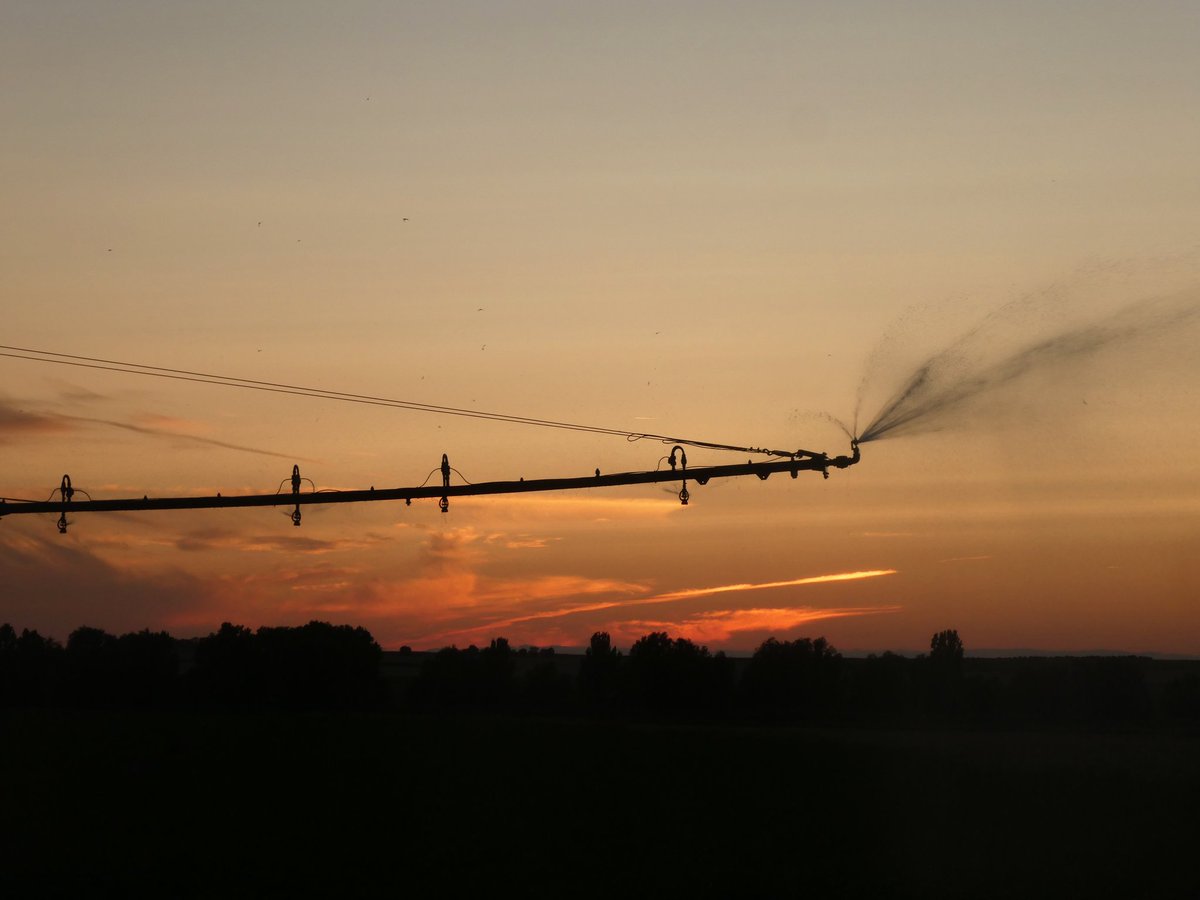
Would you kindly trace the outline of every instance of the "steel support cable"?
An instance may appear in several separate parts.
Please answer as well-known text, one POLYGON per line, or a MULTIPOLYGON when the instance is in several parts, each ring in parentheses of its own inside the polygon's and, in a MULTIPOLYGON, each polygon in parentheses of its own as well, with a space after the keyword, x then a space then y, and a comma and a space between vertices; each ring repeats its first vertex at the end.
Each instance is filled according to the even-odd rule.
POLYGON ((573 431, 623 437, 630 442, 646 439, 667 443, 677 443, 704 449, 752 453, 787 458, 800 456, 817 457, 823 455, 804 450, 782 451, 763 448, 739 446, 659 434, 639 432, 553 420, 475 410, 281 383, 84 356, 0 344, 0 357, 161 378, 173 380, 394 408, 573 431))

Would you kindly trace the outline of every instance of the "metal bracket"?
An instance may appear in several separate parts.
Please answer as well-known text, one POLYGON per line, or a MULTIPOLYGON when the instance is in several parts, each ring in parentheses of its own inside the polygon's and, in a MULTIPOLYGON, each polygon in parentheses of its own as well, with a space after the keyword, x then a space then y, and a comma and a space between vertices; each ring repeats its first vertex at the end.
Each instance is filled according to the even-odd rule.
MULTIPOLYGON (((447 454, 443 453, 441 464, 441 470, 444 489, 448 489, 450 485, 450 467, 447 454)), ((449 508, 449 500, 448 496, 444 494, 439 501, 439 507, 442 513, 447 513, 449 508)))
MULTIPOLYGON (((299 497, 301 482, 302 481, 298 464, 294 464, 291 479, 292 493, 294 497, 299 497)), ((295 509, 291 515, 291 519, 294 526, 299 527, 301 524, 301 516, 300 505, 297 499, 295 509)))
POLYGON ((69 474, 64 474, 60 486, 61 504, 62 502, 60 518, 57 523, 57 527, 60 534, 66 534, 68 530, 67 512, 74 493, 69 474))
POLYGON ((686 477, 687 463, 686 453, 681 446, 677 445, 672 449, 668 459, 669 464, 672 470, 676 470, 676 452, 680 457, 680 463, 683 476, 681 489, 678 494, 678 498, 683 506, 688 505, 690 498, 690 494, 687 489, 687 481, 686 477))

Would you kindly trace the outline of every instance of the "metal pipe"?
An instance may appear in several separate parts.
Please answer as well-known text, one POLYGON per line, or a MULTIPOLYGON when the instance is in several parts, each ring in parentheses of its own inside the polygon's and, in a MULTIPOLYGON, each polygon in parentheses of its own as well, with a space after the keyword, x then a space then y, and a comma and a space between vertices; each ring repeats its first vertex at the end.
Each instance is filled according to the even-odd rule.
MULTIPOLYGON (((764 480, 771 474, 786 472, 795 477, 799 471, 820 471, 826 474, 829 467, 843 469, 860 461, 856 446, 853 456, 828 457, 824 455, 766 462, 698 467, 680 471, 631 472, 578 477, 486 482, 476 484, 405 487, 378 490, 324 491, 305 494, 287 493, 201 497, 131 498, 104 500, 70 501, 69 513, 255 507, 321 504, 423 499, 554 491, 682 481, 686 478, 704 486, 710 479, 754 475, 764 480)), ((0 516, 64 512, 62 499, 48 502, 0 502, 0 516)))

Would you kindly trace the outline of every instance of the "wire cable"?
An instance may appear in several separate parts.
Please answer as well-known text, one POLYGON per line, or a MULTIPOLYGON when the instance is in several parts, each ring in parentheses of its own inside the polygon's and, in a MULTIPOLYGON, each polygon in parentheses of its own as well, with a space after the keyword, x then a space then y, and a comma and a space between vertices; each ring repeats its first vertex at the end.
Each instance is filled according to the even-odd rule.
POLYGON ((429 481, 433 476, 436 473, 440 470, 440 467, 436 467, 430 471, 426 478, 418 487, 418 489, 423 488, 429 481))
POLYGON ((241 378, 216 374, 5 345, 0 345, 0 357, 161 378, 173 380, 363 404, 580 432, 625 437, 630 443, 644 439, 714 450, 751 453, 788 458, 822 455, 805 450, 785 451, 732 445, 660 434, 633 432, 628 430, 501 413, 497 413, 397 399, 323 389, 284 383, 241 378))

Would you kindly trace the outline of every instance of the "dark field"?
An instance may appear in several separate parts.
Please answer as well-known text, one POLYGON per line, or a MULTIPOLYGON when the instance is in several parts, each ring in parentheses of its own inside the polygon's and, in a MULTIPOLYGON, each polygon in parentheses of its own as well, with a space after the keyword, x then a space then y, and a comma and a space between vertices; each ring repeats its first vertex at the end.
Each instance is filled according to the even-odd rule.
POLYGON ((1179 733, 991 733, 669 724, 479 715, 456 717, 375 712, 253 713, 183 711, 11 710, 1 713, 0 751, 5 787, 2 817, 6 895, 124 895, 137 888, 161 896, 403 895, 413 889, 497 892, 502 886, 523 894, 640 896, 751 890, 771 896, 1195 896, 1200 884, 1197 862, 1200 738, 1179 733))

